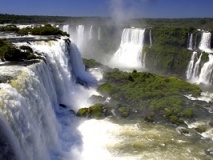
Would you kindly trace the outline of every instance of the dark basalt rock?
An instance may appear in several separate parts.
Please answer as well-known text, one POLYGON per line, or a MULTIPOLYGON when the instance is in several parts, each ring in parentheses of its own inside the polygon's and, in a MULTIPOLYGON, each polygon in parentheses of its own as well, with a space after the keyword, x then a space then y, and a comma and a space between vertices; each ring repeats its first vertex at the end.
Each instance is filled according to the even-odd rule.
POLYGON ((63 104, 59 104, 59 106, 63 108, 67 108, 67 106, 63 104))

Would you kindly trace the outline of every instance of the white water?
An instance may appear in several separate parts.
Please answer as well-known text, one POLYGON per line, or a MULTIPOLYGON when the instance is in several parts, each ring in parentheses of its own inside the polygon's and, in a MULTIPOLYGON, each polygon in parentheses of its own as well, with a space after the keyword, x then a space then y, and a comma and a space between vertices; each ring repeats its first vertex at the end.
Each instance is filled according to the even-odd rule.
POLYGON ((199 78, 200 70, 200 64, 202 56, 202 53, 201 53, 198 59, 195 64, 193 71, 192 78, 193 80, 197 80, 198 76, 199 78))
POLYGON ((197 52, 193 52, 192 56, 188 65, 186 73, 186 77, 187 79, 191 79, 193 74, 194 64, 197 57, 197 52))
POLYGON ((79 51, 75 44, 71 44, 71 50, 70 55, 72 70, 77 79, 78 79, 84 83, 95 84, 97 82, 95 78, 88 72, 85 71, 85 65, 83 63, 80 52, 79 51))
POLYGON ((70 33, 69 29, 69 25, 63 25, 62 29, 63 31, 68 33, 69 34, 70 33))
POLYGON ((201 83, 208 84, 212 84, 212 80, 213 64, 213 55, 211 54, 209 54, 208 57, 209 57, 209 61, 204 64, 201 70, 199 78, 199 82, 201 83))
MULTIPOLYGON (((88 90, 86 94, 85 96, 85 90, 83 87, 78 87, 73 81, 71 69, 72 70, 69 52, 69 47, 64 40, 61 40, 45 42, 31 42, 30 46, 36 51, 44 55, 46 60, 28 67, 29 68, 16 66, 0 67, 1 72, 6 71, 11 74, 10 70, 14 70, 15 72, 19 72, 16 80, 12 80, 9 84, 0 84, 0 97, 1 127, 3 130, 7 131, 9 142, 13 142, 12 147, 14 150, 16 158, 21 160, 25 159, 32 160, 44 159, 45 160, 69 160, 74 158, 78 153, 78 158, 82 147, 79 131, 77 131, 75 127, 77 118, 66 109, 60 109, 58 104, 64 104, 70 109, 77 110, 80 106, 78 105, 86 105, 84 96, 88 98, 92 93, 88 90), (76 94, 78 92, 80 96, 76 94)), ((30 45, 27 43, 22 43, 16 45, 30 45)), ((79 65, 75 61, 75 65, 79 65)), ((84 74, 82 70, 80 74, 84 74)))
POLYGON ((188 47, 189 50, 193 50, 193 34, 190 34, 189 42, 188 47))
POLYGON ((213 53, 213 50, 211 48, 211 33, 209 32, 204 32, 203 31, 202 36, 199 48, 200 50, 208 53, 213 53))
POLYGON ((83 144, 82 152, 81 156, 82 160, 147 160, 184 160, 195 159, 199 160, 204 159, 208 159, 209 157, 205 155, 203 148, 209 148, 208 144, 201 143, 198 145, 193 145, 198 140, 194 139, 190 139, 190 137, 180 136, 176 131, 171 128, 159 124, 157 125, 149 124, 138 121, 121 122, 113 122, 108 119, 100 120, 96 120, 88 120, 81 124, 78 128, 82 134, 83 140, 83 144))
POLYGON ((202 65, 204 66, 201 66, 201 62, 202 52, 200 55, 198 59, 195 64, 195 61, 197 54, 196 52, 193 52, 191 59, 188 65, 187 71, 186 72, 186 76, 187 80, 188 80, 194 83, 201 84, 201 83, 206 84, 212 84, 212 80, 213 66, 213 55, 211 54, 208 55, 209 60, 202 65))
POLYGON ((144 62, 145 56, 145 54, 142 54, 142 51, 144 43, 144 39, 145 29, 133 28, 127 28, 125 29, 124 29, 122 34, 120 46, 119 48, 113 56, 110 62, 110 65, 114 66, 112 67, 129 68, 133 69, 136 68, 143 68, 145 65, 145 60, 144 62))
POLYGON ((98 31, 98 41, 102 40, 101 39, 101 28, 99 26, 98 31))
POLYGON ((91 24, 89 32, 89 40, 92 40, 93 38, 93 26, 91 24))
POLYGON ((77 47, 81 49, 83 47, 84 39, 85 38, 84 35, 84 30, 85 26, 83 25, 79 25, 76 27, 77 37, 76 45, 79 46, 77 47))
POLYGON ((153 44, 152 39, 152 31, 150 30, 149 34, 150 44, 149 48, 151 48, 153 44))

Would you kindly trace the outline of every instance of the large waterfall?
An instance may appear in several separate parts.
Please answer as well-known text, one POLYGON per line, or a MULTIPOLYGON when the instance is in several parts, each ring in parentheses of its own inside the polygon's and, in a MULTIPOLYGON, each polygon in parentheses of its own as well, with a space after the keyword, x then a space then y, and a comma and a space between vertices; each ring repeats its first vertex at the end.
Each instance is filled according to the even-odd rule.
POLYGON ((43 55, 45 60, 31 65, 27 67, 15 65, 0 67, 1 72, 1 76, 12 74, 13 79, 8 83, 0 83, 0 124, 1 130, 0 135, 5 138, 1 143, 5 142, 4 150, 1 150, 1 159, 11 157, 10 160, 49 160, 60 159, 67 160, 73 159, 80 150, 81 141, 79 137, 79 133, 73 126, 76 122, 76 118, 69 109, 75 110, 76 112, 78 106, 75 92, 78 87, 73 80, 76 75, 73 67, 75 65, 79 67, 77 71, 81 73, 77 75, 89 84, 94 78, 84 71, 80 71, 82 65, 77 64, 82 63, 77 56, 71 55, 80 53, 73 53, 77 50, 70 49, 70 44, 61 39, 59 40, 46 42, 42 41, 23 43, 19 43, 16 45, 27 45, 33 48, 34 51, 43 55), (67 108, 59 108, 60 104, 62 107, 67 106, 67 108), (73 78, 72 72, 74 72, 74 76, 73 78), (75 61, 74 65, 72 63, 75 61))
POLYGON ((74 26, 75 25, 64 24, 61 28, 61 30, 70 34, 70 36, 72 39, 76 44, 78 48, 82 51, 84 51, 84 49, 92 46, 88 46, 88 42, 94 41, 95 42, 100 41, 101 39, 101 27, 93 26, 94 25, 88 26, 82 25, 82 24, 74 26))
POLYGON ((193 52, 191 59, 188 65, 188 67, 186 73, 186 78, 191 81, 200 84, 198 83, 208 84, 212 84, 212 80, 213 66, 213 56, 212 54, 208 54, 208 58, 210 59, 201 66, 201 59, 203 54, 201 53, 198 59, 197 54, 197 52, 193 52))
POLYGON ((79 48, 81 48, 83 44, 84 40, 84 25, 79 25, 76 27, 77 35, 77 40, 76 44, 77 44, 79 48))
POLYGON ((110 62, 114 67, 133 68, 145 68, 145 53, 142 53, 144 43, 144 39, 145 29, 133 28, 128 28, 124 29, 122 34, 120 46, 112 58, 111 62, 110 62))
POLYGON ((197 55, 197 52, 193 52, 192 56, 188 65, 188 67, 186 73, 186 77, 187 79, 191 79, 192 78, 194 66, 197 55))
POLYGON ((209 32, 204 32, 203 31, 202 36, 199 48, 200 50, 208 53, 213 53, 213 50, 211 48, 211 33, 209 32))
POLYGON ((189 37, 188 48, 189 50, 193 50, 193 34, 190 34, 189 37))
MULTIPOLYGON (((212 80, 213 64, 213 59, 211 53, 212 55, 213 51, 211 48, 211 34, 212 33, 203 31, 199 46, 199 50, 201 51, 200 55, 198 58, 198 53, 194 51, 191 57, 191 59, 188 65, 188 67, 186 73, 186 78, 191 81, 197 83, 212 84, 212 80), (203 54, 208 54, 208 56, 209 60, 202 65, 201 64, 201 59, 203 54), (206 52, 207 53, 202 53, 202 52, 206 52)), ((188 49, 191 50, 193 50, 193 34, 190 34, 188 49)), ((197 38, 195 39, 195 43, 194 50, 196 47, 197 38)), ((197 37, 197 33, 196 36, 197 37)))

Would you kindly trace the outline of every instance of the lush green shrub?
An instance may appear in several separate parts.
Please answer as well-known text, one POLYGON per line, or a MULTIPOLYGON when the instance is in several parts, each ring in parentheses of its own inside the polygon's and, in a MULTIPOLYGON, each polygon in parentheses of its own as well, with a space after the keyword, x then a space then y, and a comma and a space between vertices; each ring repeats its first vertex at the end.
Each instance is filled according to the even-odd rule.
POLYGON ((195 32, 195 28, 191 27, 170 27, 166 26, 162 27, 154 27, 150 30, 152 30, 153 44, 151 48, 150 49, 149 44, 145 45, 143 52, 146 52, 146 67, 152 71, 157 72, 159 72, 165 74, 175 74, 186 77, 185 76, 185 72, 186 70, 192 54, 192 52, 187 49, 189 34, 195 32))
POLYGON ((130 113, 131 109, 131 107, 129 106, 119 104, 118 107, 118 109, 117 109, 120 116, 123 117, 128 117, 130 113))
POLYGON ((61 31, 59 28, 55 28, 50 25, 51 24, 47 24, 43 26, 37 26, 33 28, 29 28, 29 27, 21 29, 20 30, 18 33, 24 35, 28 35, 26 34, 31 33, 33 35, 63 35, 70 36, 65 32, 61 31))
POLYGON ((100 118, 102 117, 103 109, 103 104, 96 104, 88 108, 82 108, 78 110, 77 115, 77 116, 91 118, 100 118))
POLYGON ((97 91, 104 95, 110 95, 115 89, 115 87, 114 87, 108 83, 104 83, 106 84, 102 84, 102 85, 98 87, 97 91))
POLYGON ((3 60, 12 61, 16 61, 25 60, 36 59, 40 57, 34 55, 32 48, 31 48, 27 46, 21 46, 20 49, 16 48, 13 44, 5 40, 1 39, 0 40, 0 58, 3 60))
POLYGON ((94 59, 83 59, 83 63, 85 64, 87 68, 96 68, 101 66, 102 64, 101 65, 98 61, 97 63, 94 59))
POLYGON ((0 32, 18 32, 19 30, 19 28, 15 25, 7 25, 5 26, 1 26, 0 28, 0 32))
POLYGON ((118 101, 120 105, 116 107, 118 112, 122 117, 131 117, 131 114, 134 114, 133 110, 137 111, 138 115, 140 115, 148 121, 153 121, 155 116, 156 115, 160 116, 173 123, 177 124, 181 123, 181 118, 192 118, 194 115, 194 109, 188 106, 188 99, 186 99, 184 95, 191 94, 195 96, 199 96, 202 90, 197 86, 181 80, 176 77, 169 77, 157 75, 151 73, 145 72, 137 72, 135 71, 131 73, 126 72, 122 72, 117 69, 114 69, 105 73, 104 78, 108 83, 103 83, 105 84, 99 86, 98 90, 102 95, 110 96, 113 100, 118 101), (153 114, 150 120, 148 116, 152 113, 153 114))

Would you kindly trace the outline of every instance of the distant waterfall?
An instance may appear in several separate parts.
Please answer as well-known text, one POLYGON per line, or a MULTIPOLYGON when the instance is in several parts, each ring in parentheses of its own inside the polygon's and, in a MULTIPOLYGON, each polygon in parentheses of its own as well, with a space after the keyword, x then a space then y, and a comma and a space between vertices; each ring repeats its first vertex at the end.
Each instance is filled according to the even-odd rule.
POLYGON ((212 80, 213 66, 213 55, 209 54, 209 61, 204 64, 201 70, 201 72, 199 78, 199 82, 201 83, 208 84, 212 84, 212 80))
POLYGON ((120 46, 119 48, 112 58, 111 63, 112 65, 116 67, 133 68, 143 68, 145 65, 145 60, 144 62, 145 57, 145 53, 144 52, 142 56, 142 51, 144 43, 144 39, 145 29, 133 28, 128 28, 124 29, 122 34, 120 46))
POLYGON ((198 48, 197 44, 198 38, 198 34, 196 32, 195 36, 195 40, 193 48, 195 50, 197 50, 197 46, 198 48))
POLYGON ((209 32, 204 32, 203 31, 202 36, 199 48, 200 50, 208 53, 213 53, 213 50, 211 48, 211 33, 209 32))
POLYGON ((93 39, 93 26, 90 26, 89 35, 89 40, 93 39))
POLYGON ((213 55, 211 54, 208 55, 209 60, 202 65, 204 66, 201 66, 201 59, 203 54, 201 53, 199 57, 195 63, 195 61, 197 56, 197 52, 193 52, 191 59, 188 65, 188 67, 186 73, 186 78, 191 81, 199 84, 200 83, 208 84, 212 84, 213 80, 212 81, 213 67, 213 55))
POLYGON ((150 30, 149 34, 150 44, 149 48, 151 48, 153 44, 152 39, 152 31, 150 30))
POLYGON ((197 80, 198 76, 199 78, 200 68, 200 64, 202 56, 202 52, 199 57, 194 66, 192 77, 193 80, 197 80))
POLYGON ((98 41, 102 40, 101 39, 101 28, 99 26, 98 31, 98 41))
POLYGON ((79 48, 82 48, 84 41, 85 36, 84 38, 85 35, 84 34, 84 30, 85 26, 83 25, 78 25, 76 28, 77 35, 77 39, 76 43, 79 48))
POLYGON ((63 25, 62 29, 63 31, 69 33, 67 34, 71 33, 69 31, 69 25, 63 25))
POLYGON ((188 65, 186 73, 186 77, 187 79, 191 79, 192 78, 194 66, 197 55, 197 52, 193 52, 192 56, 188 65))
POLYGON ((191 50, 193 50, 193 34, 190 34, 189 39, 188 49, 191 50))

